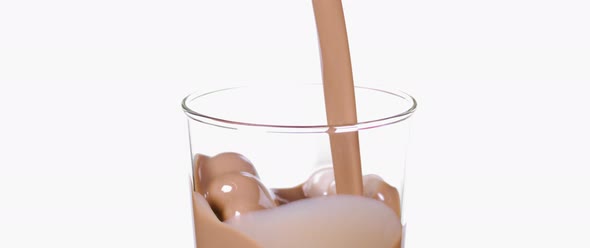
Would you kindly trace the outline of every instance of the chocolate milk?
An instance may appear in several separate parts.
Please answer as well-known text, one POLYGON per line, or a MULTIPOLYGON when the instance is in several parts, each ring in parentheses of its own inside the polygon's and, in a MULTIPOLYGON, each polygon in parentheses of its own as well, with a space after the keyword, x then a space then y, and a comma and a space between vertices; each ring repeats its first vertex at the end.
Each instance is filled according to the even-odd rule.
POLYGON ((256 241, 263 247, 276 248, 358 248, 364 247, 371 248, 392 248, 401 238, 401 224, 398 216, 385 205, 377 201, 362 196, 346 195, 338 195, 338 196, 310 198, 293 202, 280 207, 262 211, 253 212, 229 220, 225 222, 256 241))
POLYGON ((401 230, 399 196, 397 189, 389 185, 376 175, 366 175, 362 177, 364 188, 363 196, 336 195, 334 172, 331 168, 323 168, 312 174, 308 180, 293 188, 275 189, 268 189, 262 184, 254 167, 246 157, 236 153, 222 153, 212 157, 197 155, 195 159, 193 188, 199 189, 193 191, 193 208, 196 236, 199 248, 218 248, 233 247, 256 248, 276 248, 303 247, 312 248, 335 247, 342 248, 371 247, 398 248, 401 240, 401 230))
POLYGON ((288 248, 292 247, 321 248, 327 247, 350 248, 366 247, 373 248, 398 248, 401 240, 400 204, 398 191, 375 175, 362 176, 358 132, 336 132, 335 127, 355 125, 357 121, 353 79, 345 21, 341 0, 312 0, 317 27, 321 55, 324 93, 328 123, 333 168, 323 169, 311 175, 310 179, 296 187, 284 189, 268 189, 263 185, 254 167, 246 157, 236 153, 224 153, 211 157, 197 154, 193 167, 193 212, 198 248, 288 248))
MULTIPOLYGON (((355 125, 357 121, 355 96, 351 62, 345 20, 341 0, 313 0, 313 4, 321 55, 324 95, 328 125, 335 126, 355 125)), ((339 133, 331 128, 329 136, 330 140, 331 152, 338 194, 349 194, 362 195, 362 175, 358 132, 349 132, 339 133)))

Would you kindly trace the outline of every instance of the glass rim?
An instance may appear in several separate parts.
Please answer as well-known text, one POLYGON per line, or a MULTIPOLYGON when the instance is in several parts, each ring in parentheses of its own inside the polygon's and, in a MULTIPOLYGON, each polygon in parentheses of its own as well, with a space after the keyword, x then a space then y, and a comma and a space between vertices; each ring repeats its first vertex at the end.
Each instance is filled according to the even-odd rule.
MULTIPOLYGON (((393 115, 388 115, 384 117, 355 123, 351 124, 337 125, 322 124, 318 125, 279 125, 264 123, 255 123, 230 120, 217 117, 210 114, 201 113, 190 108, 187 104, 191 101, 208 95, 224 91, 245 88, 262 88, 270 86, 268 85, 244 85, 238 86, 228 87, 206 92, 198 91, 192 93, 186 96, 182 101, 182 107, 186 115, 193 120, 222 128, 235 129, 262 129, 267 132, 278 133, 335 133, 356 132, 362 130, 376 128, 383 126, 389 125, 406 120, 414 113, 417 107, 417 102, 414 97, 400 90, 384 90, 371 87, 355 85, 355 89, 364 89, 383 93, 400 98, 410 103, 408 108, 393 115)), ((313 85, 320 86, 323 84, 290 84, 286 85, 280 85, 285 87, 292 86, 308 86, 313 85)), ((276 84, 270 87, 277 87, 276 84)))

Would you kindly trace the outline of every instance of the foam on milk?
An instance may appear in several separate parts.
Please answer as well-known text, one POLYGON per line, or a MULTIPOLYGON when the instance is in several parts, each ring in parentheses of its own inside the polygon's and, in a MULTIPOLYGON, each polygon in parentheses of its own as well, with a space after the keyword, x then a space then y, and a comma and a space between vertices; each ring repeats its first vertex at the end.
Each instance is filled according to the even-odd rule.
POLYGON ((261 182, 252 163, 239 153, 222 153, 211 157, 199 154, 195 159, 194 170, 193 211, 197 243, 202 247, 231 248, 235 247, 246 248, 333 247, 337 248, 358 247, 370 247, 399 248, 402 234, 400 221, 399 194, 396 188, 391 186, 376 175, 363 175, 364 196, 336 195, 334 184, 335 178, 332 168, 321 169, 311 175, 308 180, 293 188, 269 189, 261 182))
POLYGON ((383 203, 366 197, 347 195, 336 195, 336 196, 309 198, 293 202, 276 208, 252 212, 231 218, 225 222, 258 243, 263 248, 272 248, 276 247, 287 248, 325 248, 329 247, 340 248, 357 248, 361 247, 382 248, 392 248, 401 241, 401 224, 398 215, 383 203))

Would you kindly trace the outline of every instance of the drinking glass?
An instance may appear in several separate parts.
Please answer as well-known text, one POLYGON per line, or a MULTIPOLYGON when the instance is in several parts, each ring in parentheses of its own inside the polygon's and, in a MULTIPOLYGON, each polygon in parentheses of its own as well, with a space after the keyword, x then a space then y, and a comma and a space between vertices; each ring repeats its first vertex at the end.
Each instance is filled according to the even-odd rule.
MULTIPOLYGON (((188 120, 191 154, 194 169, 197 155, 212 157, 220 153, 233 152, 241 154, 254 165, 261 181, 268 189, 290 188, 302 184, 315 172, 323 168, 332 168, 329 135, 357 131, 359 136, 362 170, 363 175, 375 174, 398 190, 401 207, 401 223, 403 227, 408 223, 404 208, 404 196, 405 165, 410 123, 407 119, 413 114, 417 106, 416 100, 411 96, 399 90, 386 90, 360 86, 355 87, 358 122, 340 126, 328 125, 325 110, 323 88, 321 84, 298 84, 294 85, 249 85, 206 90, 190 94, 183 100, 182 105, 188 120)), ((196 242, 199 248, 224 248, 224 240, 211 241, 211 232, 223 229, 224 222, 218 222, 220 229, 208 230, 209 226, 197 223, 197 215, 208 210, 206 205, 199 205, 199 200, 194 201, 196 242)), ((239 233, 224 234, 225 239, 239 240, 239 233)), ((200 193, 194 193, 203 203, 200 193)))

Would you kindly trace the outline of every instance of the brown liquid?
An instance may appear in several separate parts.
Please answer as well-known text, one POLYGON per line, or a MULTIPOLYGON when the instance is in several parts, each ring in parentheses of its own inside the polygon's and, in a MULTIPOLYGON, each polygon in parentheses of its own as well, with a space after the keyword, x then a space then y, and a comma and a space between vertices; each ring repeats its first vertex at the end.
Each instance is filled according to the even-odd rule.
POLYGON ((222 220, 235 216, 237 212, 242 213, 263 209, 272 205, 262 205, 254 204, 262 197, 267 197, 272 201, 270 194, 260 193, 259 188, 265 188, 258 180, 253 180, 252 177, 257 177, 257 172, 250 162, 242 156, 236 153, 224 153, 211 157, 200 155, 195 156, 193 168, 193 184, 194 190, 192 195, 195 232, 197 248, 231 248, 235 247, 252 248, 262 248, 256 242, 245 235, 222 222, 222 220), (239 183, 239 192, 235 191, 239 183), (233 188, 224 188, 225 184, 233 188), (242 186, 246 186, 246 190, 242 190, 242 186))
MULTIPOLYGON (((344 15, 341 0, 313 0, 313 5, 321 54, 322 70, 327 119, 330 126, 353 125, 357 123, 356 106, 351 61, 344 15)), ((330 135, 331 152, 338 194, 345 194, 362 195, 362 175, 358 132, 335 133, 332 129, 330 135)))
MULTIPOLYGON (((193 185, 199 191, 193 191, 193 207, 195 232, 199 248, 223 248, 228 247, 263 248, 252 239, 223 222, 230 219, 250 212, 268 209, 306 198, 336 195, 334 174, 330 168, 322 169, 311 175, 307 181, 295 187, 269 190, 260 182, 253 165, 242 155, 235 153, 223 153, 212 157, 197 155, 194 166, 193 185)), ((401 216, 399 194, 396 188, 389 185, 376 175, 363 176, 364 196, 383 202, 399 216, 401 216)), ((397 248, 401 244, 397 243, 393 248, 397 248)))
POLYGON ((223 221, 235 216, 248 212, 276 207, 273 194, 259 181, 258 175, 254 167, 246 158, 239 154, 235 153, 222 153, 213 157, 209 157, 202 155, 197 156, 195 170, 195 184, 199 191, 216 215, 223 221))
MULTIPOLYGON (((308 181, 293 188, 275 189, 273 191, 276 196, 281 198, 281 204, 285 204, 294 201, 306 198, 312 197, 329 196, 336 195, 336 191, 334 185, 335 180, 330 168, 326 168, 318 171, 313 174, 308 181)), ((363 176, 363 180, 364 190, 363 195, 370 198, 383 202, 399 216, 401 216, 400 198, 398 190, 394 187, 388 184, 380 177, 373 174, 363 176)))
MULTIPOLYGON (((390 186, 378 177, 372 176, 363 179, 362 175, 358 132, 337 133, 330 129, 330 141, 333 166, 333 172, 313 176, 328 177, 321 185, 307 182, 293 188, 268 190, 259 180, 257 172, 247 159, 237 153, 224 153, 210 158, 200 155, 195 158, 194 173, 193 211, 196 236, 199 248, 262 248, 256 242, 222 222, 227 219, 254 211, 267 209, 309 197, 316 197, 322 195, 344 194, 363 195, 384 202, 400 217, 399 194, 395 188, 390 186)), ((329 126, 355 125, 357 121, 353 79, 345 21, 341 0, 313 0, 314 11, 317 27, 321 53, 325 103, 328 122, 329 126)), ((395 244, 393 248, 397 248, 400 244, 395 244)))
POLYGON ((195 162, 196 164, 194 169, 195 177, 195 190, 202 194, 205 194, 204 187, 210 183, 210 180, 222 175, 234 172, 243 172, 248 173, 253 176, 258 177, 257 171, 248 159, 239 154, 230 152, 226 152, 217 155, 212 158, 204 155, 199 155, 195 156, 195 162), (231 166, 226 166, 227 164, 231 164, 231 166))
POLYGON ((232 248, 236 247, 251 248, 262 248, 256 242, 240 232, 232 228, 219 220, 203 196, 198 193, 193 191, 192 195, 194 224, 195 228, 195 235, 198 248, 232 248))

